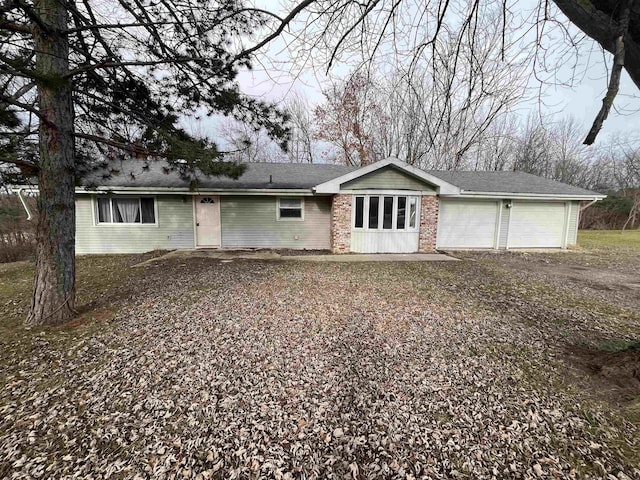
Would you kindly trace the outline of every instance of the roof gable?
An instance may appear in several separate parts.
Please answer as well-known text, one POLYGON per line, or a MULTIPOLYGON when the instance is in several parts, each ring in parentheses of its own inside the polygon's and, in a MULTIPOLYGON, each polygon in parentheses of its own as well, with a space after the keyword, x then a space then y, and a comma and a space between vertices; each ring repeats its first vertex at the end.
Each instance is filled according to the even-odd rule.
POLYGON ((454 185, 427 172, 407 164, 395 158, 388 158, 347 173, 341 176, 315 186, 314 191, 317 193, 325 193, 332 194, 339 193, 345 184, 348 184, 359 178, 364 177, 374 172, 390 167, 399 170, 403 174, 415 179, 430 186, 439 193, 448 194, 456 194, 460 192, 459 188, 454 185))

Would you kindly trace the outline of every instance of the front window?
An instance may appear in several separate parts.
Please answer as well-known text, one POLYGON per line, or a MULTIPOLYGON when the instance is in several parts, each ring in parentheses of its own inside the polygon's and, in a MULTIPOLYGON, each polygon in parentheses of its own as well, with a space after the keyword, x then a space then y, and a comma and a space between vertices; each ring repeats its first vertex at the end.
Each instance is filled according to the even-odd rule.
POLYGON ((416 230, 418 225, 417 220, 418 197, 415 196, 391 195, 382 196, 370 195, 355 197, 355 208, 353 225, 354 229, 363 229, 376 230, 380 229, 393 231, 416 230))
POLYGON ((302 198, 278 198, 278 219, 303 219, 303 203, 302 198))
POLYGON ((98 223, 154 224, 156 222, 155 207, 155 203, 153 197, 139 197, 135 198, 129 197, 124 198, 97 198, 97 211, 98 223))

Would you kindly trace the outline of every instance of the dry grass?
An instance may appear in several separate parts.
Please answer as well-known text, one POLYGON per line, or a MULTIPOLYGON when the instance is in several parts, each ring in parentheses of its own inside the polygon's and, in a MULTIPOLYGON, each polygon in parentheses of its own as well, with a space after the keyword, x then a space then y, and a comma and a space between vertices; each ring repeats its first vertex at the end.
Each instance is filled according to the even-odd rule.
MULTIPOLYGON (((238 261, 223 263, 210 259, 177 259, 131 270, 129 257, 95 257, 79 259, 79 292, 88 314, 102 319, 96 324, 85 318, 67 329, 32 331, 18 329, 20 315, 2 327, 9 337, 1 370, 5 386, 0 393, 0 476, 99 477, 212 478, 527 478, 568 478, 639 477, 638 428, 632 417, 595 397, 567 373, 563 354, 567 342, 580 338, 594 342, 616 337, 622 324, 631 333, 639 320, 632 310, 564 281, 549 281, 539 266, 570 255, 470 255, 474 261, 436 264, 326 264, 238 261)), ((29 264, 0 268, 2 293, 11 292, 17 303, 6 311, 16 313, 29 300, 29 264)))

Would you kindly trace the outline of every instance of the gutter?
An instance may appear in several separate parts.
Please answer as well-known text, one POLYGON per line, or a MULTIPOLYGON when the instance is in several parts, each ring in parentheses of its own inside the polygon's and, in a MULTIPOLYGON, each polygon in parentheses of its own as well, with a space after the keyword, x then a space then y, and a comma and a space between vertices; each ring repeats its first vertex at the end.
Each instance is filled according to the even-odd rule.
POLYGON ((496 199, 505 198, 514 199, 547 200, 592 200, 597 201, 607 197, 604 195, 583 195, 561 194, 545 194, 523 193, 495 192, 481 192, 463 191, 457 195, 441 195, 442 197, 459 198, 487 198, 496 199))
POLYGON ((22 195, 22 193, 24 189, 20 187, 17 191, 17 194, 27 214, 27 221, 29 221, 33 218, 31 213, 25 200, 22 195))
POLYGON ((593 200, 586 205, 581 207, 580 210, 580 212, 584 211, 584 210, 592 205, 597 202, 602 200, 602 198, 594 198, 593 200))
POLYGON ((110 193, 115 194, 175 194, 188 196, 205 195, 219 195, 223 196, 228 195, 277 195, 281 196, 285 195, 300 196, 313 196, 313 192, 309 189, 255 189, 237 190, 215 189, 206 189, 190 190, 180 187, 98 187, 90 189, 80 188, 75 189, 75 194, 106 194, 110 193))

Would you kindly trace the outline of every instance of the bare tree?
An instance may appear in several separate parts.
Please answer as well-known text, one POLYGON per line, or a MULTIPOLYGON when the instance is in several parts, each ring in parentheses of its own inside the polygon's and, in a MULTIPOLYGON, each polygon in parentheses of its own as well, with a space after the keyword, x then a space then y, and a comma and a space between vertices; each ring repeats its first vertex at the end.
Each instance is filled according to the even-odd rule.
POLYGON ((264 129, 255 127, 245 123, 236 121, 229 119, 221 124, 217 130, 220 138, 227 146, 227 152, 224 158, 240 163, 271 162, 283 162, 288 160, 286 153, 277 142, 272 139, 264 129))
POLYGON ((636 148, 631 150, 623 149, 623 158, 617 169, 616 176, 624 196, 631 199, 631 204, 628 216, 622 228, 623 232, 629 226, 640 226, 639 222, 640 218, 640 149, 636 148))
POLYGON ((295 163, 314 163, 314 159, 316 154, 316 149, 314 137, 314 128, 312 108, 309 103, 307 98, 299 94, 295 94, 286 101, 283 108, 288 115, 290 131, 291 130, 288 147, 288 157, 290 162, 295 163))
POLYGON ((536 55, 529 57, 529 64, 540 81, 553 83, 554 73, 573 58, 574 80, 578 81, 588 65, 583 65, 579 58, 580 46, 585 44, 585 34, 613 56, 609 85, 601 109, 584 143, 592 144, 612 106, 617 93, 622 69, 626 69, 636 85, 640 86, 640 31, 636 27, 640 22, 640 11, 637 7, 637 0, 623 0, 616 2, 601 0, 553 0, 561 12, 552 3, 540 1, 531 14, 526 14, 520 5, 504 0, 472 0, 466 1, 430 0, 423 2, 408 0, 367 0, 360 2, 345 0, 312 2, 299 17, 295 35, 296 47, 292 49, 301 63, 312 61, 328 70, 338 63, 350 62, 353 67, 382 59, 386 62, 408 64, 410 73, 422 63, 438 62, 440 57, 439 45, 452 43, 454 55, 451 70, 455 72, 468 65, 459 55, 467 44, 473 53, 483 44, 478 40, 486 27, 481 20, 488 11, 499 12, 495 24, 500 33, 502 62, 519 61, 524 46, 536 55), (567 16, 573 26, 564 21, 563 14, 567 16))
POLYGON ((376 160, 373 144, 374 138, 374 124, 384 121, 379 106, 369 96, 372 86, 370 80, 360 74, 353 74, 344 84, 334 85, 324 92, 325 103, 316 107, 315 112, 316 131, 315 138, 332 144, 339 153, 339 161, 348 165, 362 166, 372 163, 376 160))

